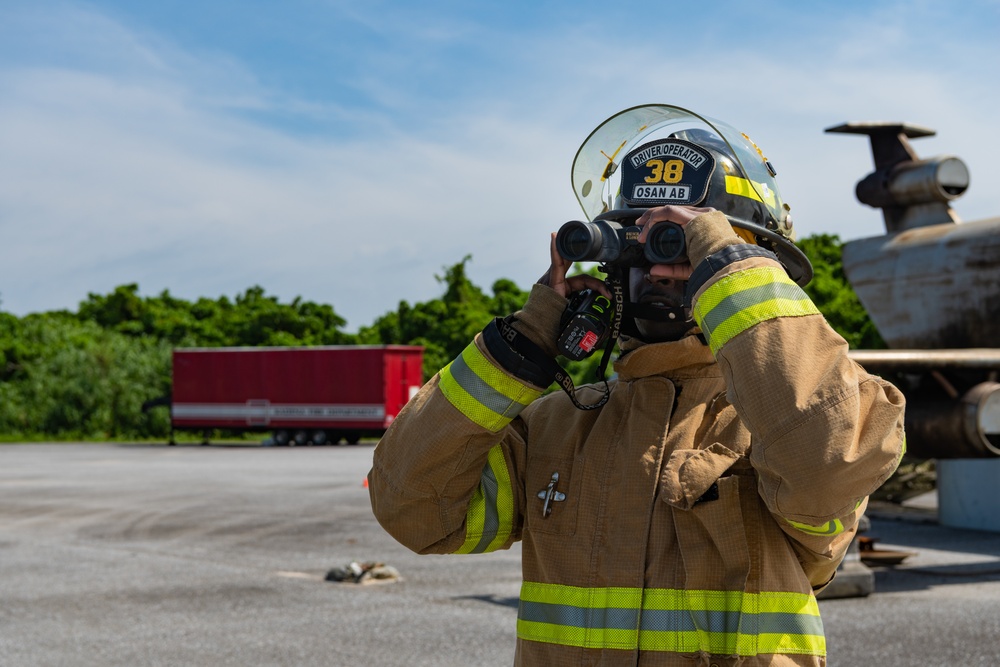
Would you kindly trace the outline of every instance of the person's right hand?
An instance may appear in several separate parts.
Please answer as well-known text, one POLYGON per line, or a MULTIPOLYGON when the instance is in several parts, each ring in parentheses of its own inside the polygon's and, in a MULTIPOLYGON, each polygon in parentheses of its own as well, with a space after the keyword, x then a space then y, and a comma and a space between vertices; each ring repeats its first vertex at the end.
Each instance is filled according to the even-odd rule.
POLYGON ((573 262, 562 257, 558 252, 556 246, 556 233, 552 233, 550 241, 550 265, 547 271, 537 280, 538 284, 545 285, 551 288, 564 297, 568 298, 570 294, 587 289, 592 289, 611 299, 611 293, 602 279, 584 274, 568 277, 566 275, 573 263, 573 262))
MULTIPOLYGON (((645 243, 650 231, 656 223, 668 221, 679 224, 687 235, 687 224, 696 217, 702 214, 716 210, 712 208, 672 205, 666 205, 646 210, 636 221, 636 225, 640 227, 641 231, 638 239, 640 243, 645 243)), ((667 279, 685 281, 689 279, 693 271, 692 266, 688 261, 676 264, 656 264, 648 269, 647 274, 650 280, 656 280, 667 279)))

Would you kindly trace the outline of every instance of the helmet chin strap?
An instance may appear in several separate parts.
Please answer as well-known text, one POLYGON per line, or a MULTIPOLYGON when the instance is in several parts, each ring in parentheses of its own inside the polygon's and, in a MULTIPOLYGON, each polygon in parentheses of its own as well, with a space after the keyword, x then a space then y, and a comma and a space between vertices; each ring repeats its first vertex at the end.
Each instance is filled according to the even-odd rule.
POLYGON ((687 323, 686 331, 696 326, 690 316, 688 310, 682 307, 662 307, 645 304, 630 303, 625 304, 623 322, 621 326, 621 332, 625 335, 637 338, 641 340, 647 340, 638 327, 637 320, 643 320, 653 322, 687 323))
POLYGON ((676 307, 656 306, 649 304, 634 303, 630 302, 625 305, 625 316, 631 318, 662 322, 682 322, 688 320, 687 308, 681 307, 676 307))
POLYGON ((617 282, 620 288, 622 307, 620 311, 620 333, 634 337, 642 337, 634 320, 639 319, 657 322, 682 322, 689 321, 693 324, 687 308, 683 307, 655 306, 650 304, 634 303, 631 298, 630 287, 626 272, 618 267, 608 267, 607 268, 609 287, 617 282))

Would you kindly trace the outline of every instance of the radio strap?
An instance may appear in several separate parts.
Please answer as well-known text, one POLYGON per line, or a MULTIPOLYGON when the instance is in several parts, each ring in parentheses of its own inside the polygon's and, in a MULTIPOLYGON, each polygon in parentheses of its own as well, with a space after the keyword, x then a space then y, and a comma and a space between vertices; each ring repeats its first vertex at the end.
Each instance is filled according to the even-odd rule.
POLYGON ((585 410, 590 410, 602 407, 608 400, 610 396, 610 389, 604 374, 607 365, 606 360, 615 339, 610 337, 609 346, 605 348, 604 357, 601 362, 600 373, 600 379, 604 384, 604 392, 602 398, 594 404, 583 404, 576 398, 576 388, 570 375, 552 358, 526 336, 517 331, 504 318, 496 318, 494 322, 504 340, 521 355, 537 365, 550 374, 578 409, 585 410))

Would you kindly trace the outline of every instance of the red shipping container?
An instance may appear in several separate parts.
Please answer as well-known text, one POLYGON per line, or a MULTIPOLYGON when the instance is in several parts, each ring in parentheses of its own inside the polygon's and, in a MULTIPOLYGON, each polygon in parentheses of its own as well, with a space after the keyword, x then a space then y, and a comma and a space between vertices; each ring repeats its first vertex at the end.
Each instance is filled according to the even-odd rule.
POLYGON ((342 437, 353 443, 363 435, 381 435, 422 383, 422 346, 384 346, 251 347, 239 348, 179 348, 173 352, 171 411, 172 426, 177 429, 221 429, 241 431, 275 431, 275 441, 281 445, 293 438, 335 442, 342 437))

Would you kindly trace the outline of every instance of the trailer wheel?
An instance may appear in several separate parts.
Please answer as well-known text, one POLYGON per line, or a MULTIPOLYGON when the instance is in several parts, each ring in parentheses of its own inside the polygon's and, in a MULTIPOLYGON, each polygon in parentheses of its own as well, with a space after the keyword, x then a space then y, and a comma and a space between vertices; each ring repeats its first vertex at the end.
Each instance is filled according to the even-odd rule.
POLYGON ((285 430, 279 430, 274 432, 273 439, 275 444, 281 446, 285 446, 289 444, 290 438, 289 433, 285 430))
POLYGON ((325 431, 321 430, 318 430, 313 432, 311 439, 311 442, 315 445, 319 446, 327 444, 327 435, 325 431))
POLYGON ((357 445, 359 442, 361 437, 360 433, 352 432, 353 433, 348 433, 346 437, 346 441, 348 445, 357 445))
POLYGON ((292 444, 300 446, 303 446, 309 443, 309 438, 307 432, 303 430, 295 431, 292 444))

